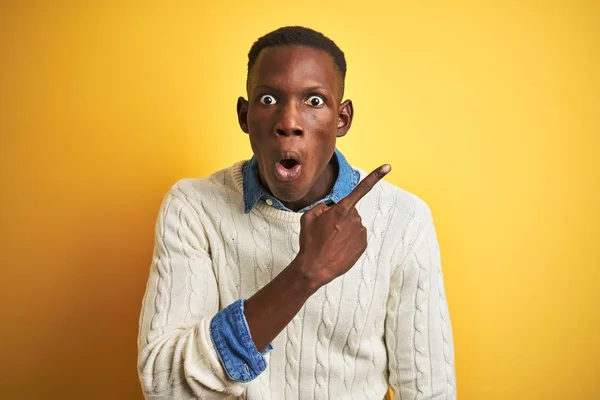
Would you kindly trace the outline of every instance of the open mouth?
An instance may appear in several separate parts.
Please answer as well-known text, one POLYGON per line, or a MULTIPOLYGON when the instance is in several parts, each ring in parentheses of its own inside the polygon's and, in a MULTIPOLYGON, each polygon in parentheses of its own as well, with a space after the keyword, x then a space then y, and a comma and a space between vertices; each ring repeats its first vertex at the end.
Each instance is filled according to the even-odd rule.
POLYGON ((291 181, 297 178, 300 174, 302 166, 299 155, 292 153, 286 153, 275 165, 275 173, 278 179, 282 181, 291 181))
POLYGON ((295 166, 300 163, 296 160, 292 159, 282 159, 282 160, 278 162, 285 168, 287 169, 291 169, 295 167, 295 166))

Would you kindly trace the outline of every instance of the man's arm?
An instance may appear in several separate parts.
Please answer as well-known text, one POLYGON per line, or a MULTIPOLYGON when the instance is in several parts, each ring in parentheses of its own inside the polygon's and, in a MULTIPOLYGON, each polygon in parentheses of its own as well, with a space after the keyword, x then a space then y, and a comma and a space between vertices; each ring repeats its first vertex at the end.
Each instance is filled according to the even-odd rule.
POLYGON ((416 215, 421 221, 418 236, 413 246, 393 272, 386 318, 386 341, 389 357, 390 385, 396 398, 435 399, 456 399, 456 389, 453 340, 449 315, 445 294, 438 243, 429 207, 418 201, 416 215))
POLYGON ((156 226, 155 248, 140 319, 140 328, 138 342, 138 372, 145 398, 156 400, 179 399, 223 399, 242 393, 246 384, 231 380, 221 364, 210 334, 211 321, 218 311, 219 299, 216 280, 214 276, 205 233, 193 209, 186 200, 183 192, 176 185, 163 201, 156 226))
POLYGON ((311 295, 324 285, 347 272, 356 262, 365 251, 367 244, 367 233, 355 206, 392 168, 388 165, 383 165, 366 176, 349 195, 338 203, 330 207, 320 204, 311 210, 303 214, 301 221, 300 242, 299 254, 294 261, 275 278, 247 301, 245 315, 254 341, 258 349, 264 349, 291 321, 311 295))

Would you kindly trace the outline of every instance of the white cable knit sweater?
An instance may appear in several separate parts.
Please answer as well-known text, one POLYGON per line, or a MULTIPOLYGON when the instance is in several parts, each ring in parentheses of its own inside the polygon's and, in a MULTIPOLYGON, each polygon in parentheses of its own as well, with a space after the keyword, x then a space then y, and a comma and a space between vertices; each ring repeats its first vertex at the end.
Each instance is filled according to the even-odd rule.
POLYGON ((298 399, 382 399, 390 385, 397 399, 455 399, 455 385, 453 341, 441 270, 439 250, 431 214, 426 204, 415 196, 382 180, 357 206, 368 231, 368 249, 350 271, 322 288, 312 296, 288 326, 273 342, 274 349, 267 356, 268 368, 251 383, 230 381, 221 365, 209 333, 209 322, 218 311, 236 300, 250 297, 279 273, 292 261, 299 249, 300 214, 277 210, 261 201, 251 213, 244 214, 242 195, 242 169, 244 161, 204 179, 186 179, 176 184, 165 198, 157 221, 155 249, 140 320, 138 368, 146 399, 221 399, 232 397, 269 400, 298 399))

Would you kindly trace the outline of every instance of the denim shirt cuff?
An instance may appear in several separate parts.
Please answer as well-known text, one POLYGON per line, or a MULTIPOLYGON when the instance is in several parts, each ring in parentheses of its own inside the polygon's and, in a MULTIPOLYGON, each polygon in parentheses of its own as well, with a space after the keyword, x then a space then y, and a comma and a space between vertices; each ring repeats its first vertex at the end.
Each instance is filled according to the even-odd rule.
POLYGON ((216 314, 213 318, 210 324, 210 335, 222 365, 230 379, 239 382, 248 382, 254 379, 267 368, 267 364, 264 356, 272 349, 271 343, 262 353, 258 351, 251 337, 248 325, 244 313, 244 304, 245 300, 237 300, 216 314))

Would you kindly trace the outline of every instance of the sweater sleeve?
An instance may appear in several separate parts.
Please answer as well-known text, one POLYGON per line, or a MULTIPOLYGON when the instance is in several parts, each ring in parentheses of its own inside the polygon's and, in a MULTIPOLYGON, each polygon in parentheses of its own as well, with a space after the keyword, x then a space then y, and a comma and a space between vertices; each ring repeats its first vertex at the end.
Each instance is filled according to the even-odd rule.
POLYGON ((154 400, 181 399, 221 399, 241 395, 248 384, 232 380, 225 371, 211 339, 211 321, 218 311, 219 299, 216 280, 213 271, 208 242, 197 213, 187 200, 185 195, 176 185, 164 199, 156 224, 155 248, 141 314, 138 344, 138 372, 145 398, 154 400))
POLYGON ((456 389, 454 359, 454 349, 448 308, 445 296, 438 243, 434 226, 430 211, 425 203, 419 202, 417 213, 424 216, 416 229, 418 233, 409 251, 394 271, 391 280, 390 294, 387 305, 386 326, 386 342, 389 358, 390 385, 397 399, 456 399, 456 389))

